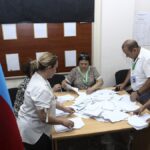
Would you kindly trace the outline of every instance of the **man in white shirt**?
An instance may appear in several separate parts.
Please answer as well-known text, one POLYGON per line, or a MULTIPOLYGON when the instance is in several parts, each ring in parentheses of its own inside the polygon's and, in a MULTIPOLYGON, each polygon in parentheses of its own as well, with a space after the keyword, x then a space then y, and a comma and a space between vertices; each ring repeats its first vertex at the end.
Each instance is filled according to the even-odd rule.
POLYGON ((131 86, 133 90, 133 91, 130 96, 132 101, 138 100, 139 101, 142 103, 145 103, 150 97, 150 50, 144 49, 146 48, 141 48, 135 40, 127 40, 123 43, 122 47, 123 51, 127 57, 131 58, 133 61, 130 69, 126 78, 123 83, 122 83, 116 86, 118 86, 120 90, 123 90, 126 86, 129 80, 131 81, 131 86))

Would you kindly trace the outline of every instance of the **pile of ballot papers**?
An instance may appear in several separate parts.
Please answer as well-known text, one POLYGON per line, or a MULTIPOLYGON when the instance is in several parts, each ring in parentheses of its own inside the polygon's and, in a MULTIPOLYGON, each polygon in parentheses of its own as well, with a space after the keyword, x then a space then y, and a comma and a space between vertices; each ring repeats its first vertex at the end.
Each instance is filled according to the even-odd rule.
MULTIPOLYGON (((69 107, 71 107, 75 109, 75 115, 79 118, 93 118, 97 120, 97 121, 108 122, 116 122, 124 120, 127 120, 129 124, 135 128, 136 130, 142 129, 148 126, 148 124, 146 121, 146 119, 150 118, 150 115, 146 114, 146 115, 142 117, 143 116, 131 115, 130 111, 131 112, 132 112, 136 110, 140 107, 137 103, 138 102, 133 102, 130 100, 130 96, 128 94, 120 95, 116 92, 112 90, 99 90, 95 92, 89 95, 88 96, 85 92, 81 92, 77 91, 79 96, 77 98, 73 98, 75 99, 74 104, 69 107)), ((56 130, 60 130, 59 128, 62 126, 58 125, 54 127, 56 130)), ((59 110, 59 114, 65 115, 67 114, 60 111, 59 110)), ((78 121, 83 125, 81 122, 81 120, 76 120, 78 119, 74 120, 76 125, 76 121, 78 121)), ((66 127, 62 127, 65 128, 60 131, 68 130, 67 131, 71 129, 66 129, 66 127)), ((56 114, 58 115, 58 110, 56 114)))

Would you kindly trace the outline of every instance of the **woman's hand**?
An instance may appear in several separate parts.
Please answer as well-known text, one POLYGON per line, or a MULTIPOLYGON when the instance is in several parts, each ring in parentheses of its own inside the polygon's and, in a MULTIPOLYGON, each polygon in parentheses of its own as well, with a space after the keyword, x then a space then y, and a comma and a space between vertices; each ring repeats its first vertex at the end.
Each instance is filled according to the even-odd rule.
POLYGON ((86 91, 87 94, 89 94, 93 93, 93 90, 90 86, 86 91))
POLYGON ((55 92, 63 90, 62 89, 60 84, 55 84, 53 88, 54 93, 55 92))
POLYGON ((64 111, 69 113, 72 114, 76 111, 72 108, 70 107, 65 107, 64 111))
POLYGON ((61 118, 62 124, 63 125, 69 128, 70 129, 72 129, 74 125, 74 122, 65 118, 61 118))

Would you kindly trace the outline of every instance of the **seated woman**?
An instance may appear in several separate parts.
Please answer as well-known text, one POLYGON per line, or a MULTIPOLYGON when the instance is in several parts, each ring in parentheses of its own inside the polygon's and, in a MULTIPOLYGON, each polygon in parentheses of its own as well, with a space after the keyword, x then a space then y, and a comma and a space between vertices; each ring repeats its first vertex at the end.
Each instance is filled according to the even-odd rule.
POLYGON ((33 62, 29 60, 27 63, 23 64, 22 69, 23 72, 26 76, 23 81, 18 87, 18 88, 15 101, 14 104, 14 113, 17 118, 18 116, 18 110, 19 112, 20 107, 23 103, 24 99, 24 94, 26 89, 31 77, 34 73, 36 68, 34 67, 36 66, 32 65, 33 62))
POLYGON ((68 76, 66 78, 62 83, 62 87, 65 88, 67 87, 67 84, 74 85, 72 86, 76 87, 81 90, 86 89, 87 94, 90 94, 101 87, 103 84, 103 80, 99 73, 98 72, 95 67, 90 66, 89 63, 90 59, 88 54, 84 53, 81 53, 78 60, 80 65, 72 69, 68 76))

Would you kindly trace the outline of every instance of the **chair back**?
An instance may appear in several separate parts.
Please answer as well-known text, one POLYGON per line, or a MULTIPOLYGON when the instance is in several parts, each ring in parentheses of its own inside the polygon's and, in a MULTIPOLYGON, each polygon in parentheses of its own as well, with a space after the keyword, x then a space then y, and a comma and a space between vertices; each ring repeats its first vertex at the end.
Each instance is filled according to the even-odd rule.
MULTIPOLYGON (((128 73, 129 69, 123 69, 125 70, 120 70, 115 73, 115 75, 116 85, 122 83, 125 79, 128 73)), ((129 82, 127 86, 131 85, 130 84, 130 82, 129 82)))
POLYGON ((51 78, 47 80, 50 82, 51 87, 52 87, 56 84, 61 84, 61 82, 65 79, 64 75, 56 74, 51 78))
POLYGON ((12 88, 8 89, 8 90, 12 104, 13 107, 14 105, 14 101, 15 103, 16 96, 18 89, 19 88, 12 88))

